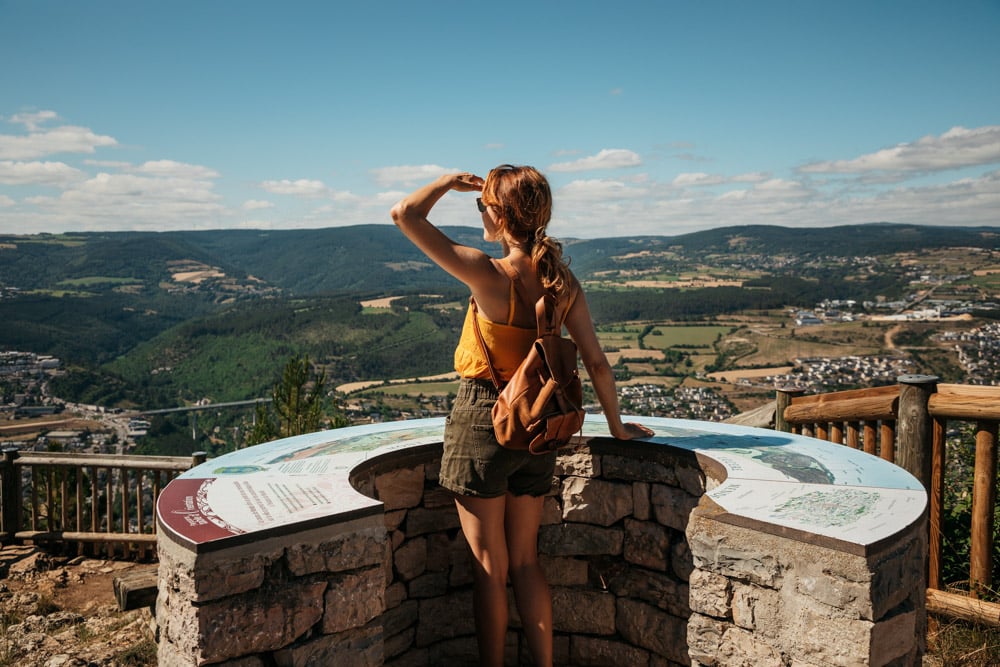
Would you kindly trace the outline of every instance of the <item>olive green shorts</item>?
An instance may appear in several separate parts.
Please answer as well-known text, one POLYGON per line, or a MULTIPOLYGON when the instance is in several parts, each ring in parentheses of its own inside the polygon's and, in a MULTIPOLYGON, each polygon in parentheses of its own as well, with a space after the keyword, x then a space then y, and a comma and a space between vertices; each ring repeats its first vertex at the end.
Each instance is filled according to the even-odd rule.
POLYGON ((539 455, 504 448, 497 443, 492 423, 491 411, 498 395, 491 381, 462 378, 450 416, 446 419, 440 477, 440 485, 458 494, 488 498, 501 496, 508 492, 518 495, 545 496, 552 488, 555 460, 555 453, 539 455))

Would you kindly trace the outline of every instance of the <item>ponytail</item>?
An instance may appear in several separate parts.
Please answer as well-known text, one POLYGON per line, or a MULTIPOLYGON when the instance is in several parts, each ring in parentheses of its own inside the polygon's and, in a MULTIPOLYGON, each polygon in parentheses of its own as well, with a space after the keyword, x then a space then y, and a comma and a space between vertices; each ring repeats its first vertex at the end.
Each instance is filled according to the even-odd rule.
POLYGON ((544 288, 561 297, 566 294, 571 284, 570 271, 567 264, 562 257, 562 244, 554 238, 547 235, 544 228, 539 228, 536 232, 534 242, 531 248, 531 256, 532 264, 544 288))
POLYGON ((547 179, 535 168, 528 166, 515 166, 505 164, 494 169, 488 174, 483 187, 483 202, 501 209, 507 235, 530 253, 532 264, 544 288, 561 297, 567 293, 573 281, 567 263, 563 260, 561 243, 545 233, 551 217, 552 195, 547 179))

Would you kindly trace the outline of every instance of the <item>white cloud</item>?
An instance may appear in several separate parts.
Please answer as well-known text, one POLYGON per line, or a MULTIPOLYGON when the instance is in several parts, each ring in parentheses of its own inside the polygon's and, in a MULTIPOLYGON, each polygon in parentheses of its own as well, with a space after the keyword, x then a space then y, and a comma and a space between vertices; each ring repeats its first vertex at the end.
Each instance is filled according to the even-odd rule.
POLYGON ((219 196, 212 191, 212 182, 186 178, 168 177, 151 177, 132 174, 114 174, 100 173, 67 191, 62 196, 86 201, 99 197, 107 197, 133 201, 139 204, 149 205, 172 201, 177 202, 197 202, 201 203, 218 200, 219 196))
POLYGON ((30 131, 35 131, 42 124, 48 121, 58 119, 57 112, 46 110, 35 112, 26 112, 13 115, 9 119, 10 123, 23 124, 30 131))
POLYGON ((104 169, 109 169, 128 170, 134 168, 131 163, 123 161, 102 160, 86 159, 82 163, 87 166, 92 166, 104 169))
POLYGON ((570 204, 582 202, 607 201, 623 199, 637 199, 645 196, 649 193, 645 188, 633 187, 622 181, 606 179, 589 179, 587 180, 575 180, 560 188, 555 199, 555 206, 562 205, 561 199, 565 198, 570 204))
MULTIPOLYGON (((710 167, 664 159, 705 160, 692 155, 673 155, 695 147, 687 143, 661 144, 645 159, 653 166, 624 170, 644 164, 638 153, 624 149, 606 149, 588 156, 577 151, 547 151, 555 197, 553 234, 575 237, 681 233, 726 225, 771 224, 800 227, 826 226, 884 220, 920 224, 996 226, 1000 200, 1000 171, 974 176, 972 167, 1000 163, 1000 125, 969 129, 956 127, 938 136, 930 136, 844 160, 817 161, 796 169, 791 165, 761 163, 735 175, 702 171, 710 167), (951 180, 927 174, 960 167, 966 169, 951 180), (574 173, 601 169, 621 171, 593 174, 574 173)), ((6 117, 21 134, 0 134, 0 232, 120 229, 183 229, 261 226, 276 228, 325 227, 389 221, 389 207, 414 187, 453 170, 436 164, 390 166, 368 172, 378 188, 337 191, 313 177, 256 182, 257 192, 236 193, 246 182, 225 182, 223 174, 209 167, 146 154, 132 162, 101 159, 103 155, 43 157, 60 153, 99 153, 102 147, 115 147, 118 141, 85 128, 62 124, 55 112, 35 112, 6 117), (220 182, 235 192, 228 206, 215 188, 220 182), (59 188, 59 192, 40 193, 38 185, 59 188), (301 201, 278 200, 277 195, 288 195, 301 201)), ((479 225, 472 193, 450 193, 435 206, 432 217, 436 225, 479 225)), ((504 147, 499 144, 484 144, 487 151, 504 147)))
POLYGON ((330 188, 320 180, 304 179, 293 180, 286 179, 282 180, 271 180, 260 182, 259 187, 269 193, 281 195, 288 195, 306 199, 328 199, 338 203, 352 203, 358 200, 358 196, 348 191, 337 191, 330 188))
POLYGON ((706 186, 713 185, 717 185, 725 182, 725 178, 720 175, 712 175, 701 172, 694 172, 692 173, 680 173, 673 181, 673 185, 679 187, 706 186))
POLYGON ((755 183, 764 181, 770 178, 769 174, 762 172, 751 172, 738 175, 731 179, 732 182, 745 183, 755 183))
POLYGON ((364 199, 349 191, 331 191, 329 194, 330 199, 338 203, 352 203, 360 201, 364 199))
POLYGON ((323 182, 318 180, 303 179, 293 180, 283 179, 285 180, 270 180, 262 182, 259 186, 264 190, 273 194, 290 195, 311 198, 327 196, 330 192, 323 182))
POLYGON ((403 165, 378 168, 370 171, 377 183, 382 186, 387 186, 395 184, 413 184, 427 182, 443 174, 461 171, 457 169, 451 169, 435 165, 403 165))
POLYGON ((806 196, 811 192, 799 182, 782 179, 770 179, 756 185, 755 192, 766 196, 797 197, 806 196))
POLYGON ((147 162, 134 169, 136 173, 162 177, 200 180, 217 178, 221 175, 211 168, 168 160, 156 160, 147 162))
POLYGON ((552 172, 571 172, 604 169, 615 169, 642 165, 641 157, 635 152, 625 149, 603 149, 595 155, 582 158, 574 161, 550 164, 548 170, 552 172))
POLYGON ((958 126, 951 129, 940 136, 928 135, 914 142, 903 143, 849 160, 824 161, 808 164, 799 169, 806 173, 860 173, 872 171, 938 171, 966 167, 1000 163, 1000 126, 987 126, 970 129, 958 126))
POLYGON ((721 194, 719 197, 719 201, 741 201, 747 199, 750 194, 750 190, 732 190, 721 194))
POLYGON ((719 174, 710 174, 702 172, 680 173, 671 183, 676 187, 687 187, 710 186, 732 183, 760 183, 768 180, 769 176, 762 172, 751 172, 731 177, 727 177, 719 174))
POLYGON ((504 148, 504 143, 488 143, 484 145, 484 149, 489 150, 500 150, 504 148))
POLYGON ((46 231, 66 229, 86 230, 91 229, 189 229, 201 226, 220 227, 229 213, 221 202, 222 197, 213 190, 214 181, 206 178, 148 175, 135 173, 113 174, 102 172, 88 179, 74 183, 57 196, 35 196, 25 198, 22 203, 31 208, 22 215, 22 220, 10 224, 19 224, 21 231, 39 226, 46 231))
POLYGON ((726 192, 718 192, 716 188, 679 188, 671 182, 651 182, 638 189, 620 181, 602 180, 575 181, 555 192, 555 216, 551 227, 553 235, 576 238, 653 234, 674 235, 715 227, 755 224, 807 227, 859 224, 881 221, 949 226, 997 226, 996 211, 1000 210, 1000 170, 978 176, 945 183, 899 186, 888 189, 819 186, 810 182, 748 174, 741 187, 733 187, 737 179, 729 178, 726 192))
POLYGON ((0 159, 26 160, 61 153, 94 153, 96 148, 118 145, 113 137, 96 134, 87 128, 72 126, 62 126, 53 129, 39 132, 32 132, 27 135, 0 135, 0 159))
POLYGON ((391 191, 384 191, 376 194, 374 199, 378 202, 391 205, 398 201, 408 194, 408 192, 400 190, 395 190, 391 191))
POLYGON ((679 160, 691 162, 710 162, 713 160, 711 158, 700 156, 690 152, 684 152, 682 153, 678 153, 671 156, 672 157, 679 160))
POLYGON ((26 185, 30 184, 63 186, 87 178, 84 173, 62 162, 20 162, 4 160, 0 160, 0 184, 9 185, 26 185))

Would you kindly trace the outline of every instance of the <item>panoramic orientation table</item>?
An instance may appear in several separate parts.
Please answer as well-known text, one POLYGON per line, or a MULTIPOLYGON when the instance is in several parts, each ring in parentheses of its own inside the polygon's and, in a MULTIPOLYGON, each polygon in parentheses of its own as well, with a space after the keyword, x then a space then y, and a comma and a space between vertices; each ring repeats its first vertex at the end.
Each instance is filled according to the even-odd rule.
MULTIPOLYGON (((349 482, 352 470, 369 460, 442 445, 444 418, 434 418, 349 427, 282 439, 219 456, 181 474, 164 488, 156 504, 159 524, 175 541, 197 552, 213 551, 275 535, 313 528, 381 511, 381 502, 357 492, 349 482)), ((706 495, 736 520, 811 534, 864 547, 878 543, 917 521, 925 510, 928 496, 918 480, 901 468, 858 450, 801 435, 711 422, 643 417, 630 417, 651 427, 656 435, 641 442, 686 450, 716 462, 724 469, 724 480, 717 484, 709 483, 706 495)), ((611 437, 603 417, 589 414, 578 442, 611 437)))

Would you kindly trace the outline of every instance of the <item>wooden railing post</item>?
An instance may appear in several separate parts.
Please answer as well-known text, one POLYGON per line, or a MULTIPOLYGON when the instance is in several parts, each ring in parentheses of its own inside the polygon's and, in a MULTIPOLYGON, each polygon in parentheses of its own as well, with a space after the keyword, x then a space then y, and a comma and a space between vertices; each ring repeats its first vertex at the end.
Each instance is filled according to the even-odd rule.
POLYGON ((932 460, 932 421, 928 408, 929 397, 936 391, 938 377, 927 375, 903 375, 898 378, 900 392, 899 397, 897 424, 897 445, 894 458, 896 464, 909 472, 921 482, 929 494, 931 490, 932 460))
POLYGON ((5 546, 12 543, 20 525, 20 505, 21 491, 20 476, 14 463, 20 452, 17 448, 4 448, 0 462, 0 502, 2 506, 2 515, 3 533, 0 539, 5 546))
POLYGON ((191 466, 192 468, 203 463, 207 460, 207 453, 203 451, 192 452, 191 459, 191 466))
POLYGON ((974 471, 970 550, 970 573, 969 592, 972 597, 979 597, 980 589, 989 589, 992 585, 992 574, 993 530, 996 494, 997 456, 997 442, 998 426, 996 421, 987 422, 981 421, 976 424, 976 451, 974 471))
POLYGON ((776 389, 775 431, 791 432, 791 426, 786 420, 784 414, 786 408, 790 405, 793 398, 803 394, 803 389, 794 387, 785 387, 776 389))
POLYGON ((943 551, 942 519, 944 512, 944 480, 947 456, 947 435, 946 420, 935 416, 932 423, 932 479, 929 504, 928 581, 928 587, 934 589, 942 589, 943 551))

